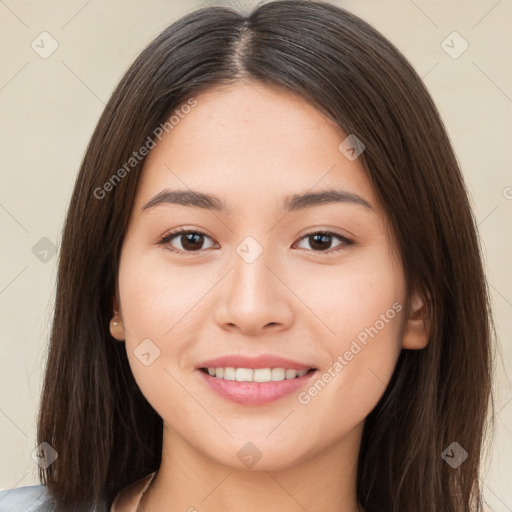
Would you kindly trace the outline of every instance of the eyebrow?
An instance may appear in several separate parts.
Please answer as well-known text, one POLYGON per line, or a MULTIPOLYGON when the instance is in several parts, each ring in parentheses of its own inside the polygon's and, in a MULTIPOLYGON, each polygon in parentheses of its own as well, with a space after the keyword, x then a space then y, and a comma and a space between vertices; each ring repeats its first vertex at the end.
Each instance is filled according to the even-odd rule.
MULTIPOLYGON (((222 213, 228 213, 231 211, 227 204, 219 198, 211 194, 190 190, 176 190, 164 189, 155 196, 142 207, 142 211, 148 210, 163 204, 174 204, 215 211, 222 213)), ((301 210, 326 204, 341 203, 353 204, 362 206, 375 212, 374 208, 368 201, 356 194, 340 190, 332 189, 311 193, 297 194, 285 197, 282 208, 285 213, 301 210)))

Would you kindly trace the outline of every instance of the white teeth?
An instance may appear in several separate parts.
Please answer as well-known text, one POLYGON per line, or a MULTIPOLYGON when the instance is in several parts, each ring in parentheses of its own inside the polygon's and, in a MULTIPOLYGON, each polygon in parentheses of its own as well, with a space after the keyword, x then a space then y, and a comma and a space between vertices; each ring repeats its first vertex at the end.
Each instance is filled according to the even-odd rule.
POLYGON ((242 382, 265 382, 289 380, 304 376, 308 371, 308 369, 297 370, 293 369, 275 368, 261 368, 257 369, 228 367, 224 368, 220 367, 216 368, 208 367, 208 375, 221 379, 242 382))
POLYGON ((253 377, 254 369, 238 368, 235 371, 235 377, 236 381, 241 382, 249 382, 253 381, 253 377))
POLYGON ((287 380, 296 378, 297 372, 297 371, 293 369, 287 369, 285 373, 285 377, 287 380))
POLYGON ((271 373, 272 381, 280 381, 285 380, 285 369, 281 368, 272 368, 271 373))
POLYGON ((256 382, 268 382, 272 380, 272 370, 269 368, 266 368, 262 369, 255 369, 254 372, 254 376, 253 381, 256 382))
POLYGON ((224 369, 224 374, 223 378, 226 380, 232 380, 230 381, 236 380, 235 373, 235 368, 231 367, 227 367, 225 368, 224 369))

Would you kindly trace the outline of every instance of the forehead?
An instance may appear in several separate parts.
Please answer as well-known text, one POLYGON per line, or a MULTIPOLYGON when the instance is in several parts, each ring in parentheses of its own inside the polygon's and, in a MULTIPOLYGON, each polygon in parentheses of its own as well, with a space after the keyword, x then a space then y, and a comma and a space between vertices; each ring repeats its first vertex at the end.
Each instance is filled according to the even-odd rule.
POLYGON ((242 82, 208 90, 194 97, 195 105, 173 118, 172 128, 165 132, 146 158, 138 188, 136 203, 138 210, 158 193, 165 189, 191 189, 210 193, 221 198, 226 211, 233 212, 250 203, 264 199, 281 205, 283 199, 298 194, 336 188, 365 198, 367 202, 375 204, 376 200, 366 172, 359 159, 350 161, 339 148, 348 135, 340 127, 301 97, 278 88, 242 82))

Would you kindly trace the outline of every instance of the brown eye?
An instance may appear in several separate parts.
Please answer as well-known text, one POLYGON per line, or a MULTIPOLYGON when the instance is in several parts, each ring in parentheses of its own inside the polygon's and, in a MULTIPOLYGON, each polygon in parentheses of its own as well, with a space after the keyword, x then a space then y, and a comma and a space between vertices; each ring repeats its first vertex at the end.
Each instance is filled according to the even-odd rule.
MULTIPOLYGON (((205 247, 205 240, 213 240, 207 235, 199 231, 181 228, 170 233, 163 237, 158 243, 165 246, 171 251, 179 253, 194 253, 206 248, 211 248, 213 244, 209 247, 205 247)), ((337 252, 354 243, 353 241, 337 233, 326 231, 310 233, 299 240, 306 240, 310 246, 310 250, 319 254, 329 254, 337 252), (337 239, 341 242, 336 245, 334 249, 330 249, 334 239, 337 239)))
POLYGON ((345 237, 336 233, 330 232, 314 232, 316 233, 311 233, 303 237, 301 240, 306 240, 313 251, 313 252, 324 253, 329 253, 336 252, 353 243, 352 241, 345 237), (334 239, 338 239, 342 242, 336 245, 337 249, 329 249, 334 239))
POLYGON ((180 234, 178 238, 183 248, 183 249, 192 251, 201 249, 204 243, 203 235, 196 233, 187 233, 183 234, 180 234))
POLYGON ((182 252, 194 252, 205 248, 204 245, 204 238, 212 240, 204 233, 196 231, 182 229, 171 233, 170 233, 160 240, 158 244, 168 245, 171 251, 182 252), (176 241, 178 247, 174 246, 170 241, 176 241))

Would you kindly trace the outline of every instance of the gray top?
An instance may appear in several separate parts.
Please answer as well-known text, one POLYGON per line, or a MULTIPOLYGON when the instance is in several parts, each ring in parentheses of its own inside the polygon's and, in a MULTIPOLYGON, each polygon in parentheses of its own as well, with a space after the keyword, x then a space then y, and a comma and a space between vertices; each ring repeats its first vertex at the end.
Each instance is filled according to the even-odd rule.
MULTIPOLYGON (((0 512, 52 512, 56 511, 55 502, 49 493, 46 485, 41 485, 24 486, 8 490, 0 491, 0 512)), ((96 510, 90 512, 103 512, 107 509, 103 508, 100 511, 96 510)))
POLYGON ((53 506, 54 502, 47 490, 45 485, 36 485, 20 487, 8 490, 0 491, 0 512, 50 512, 54 510, 53 506))

